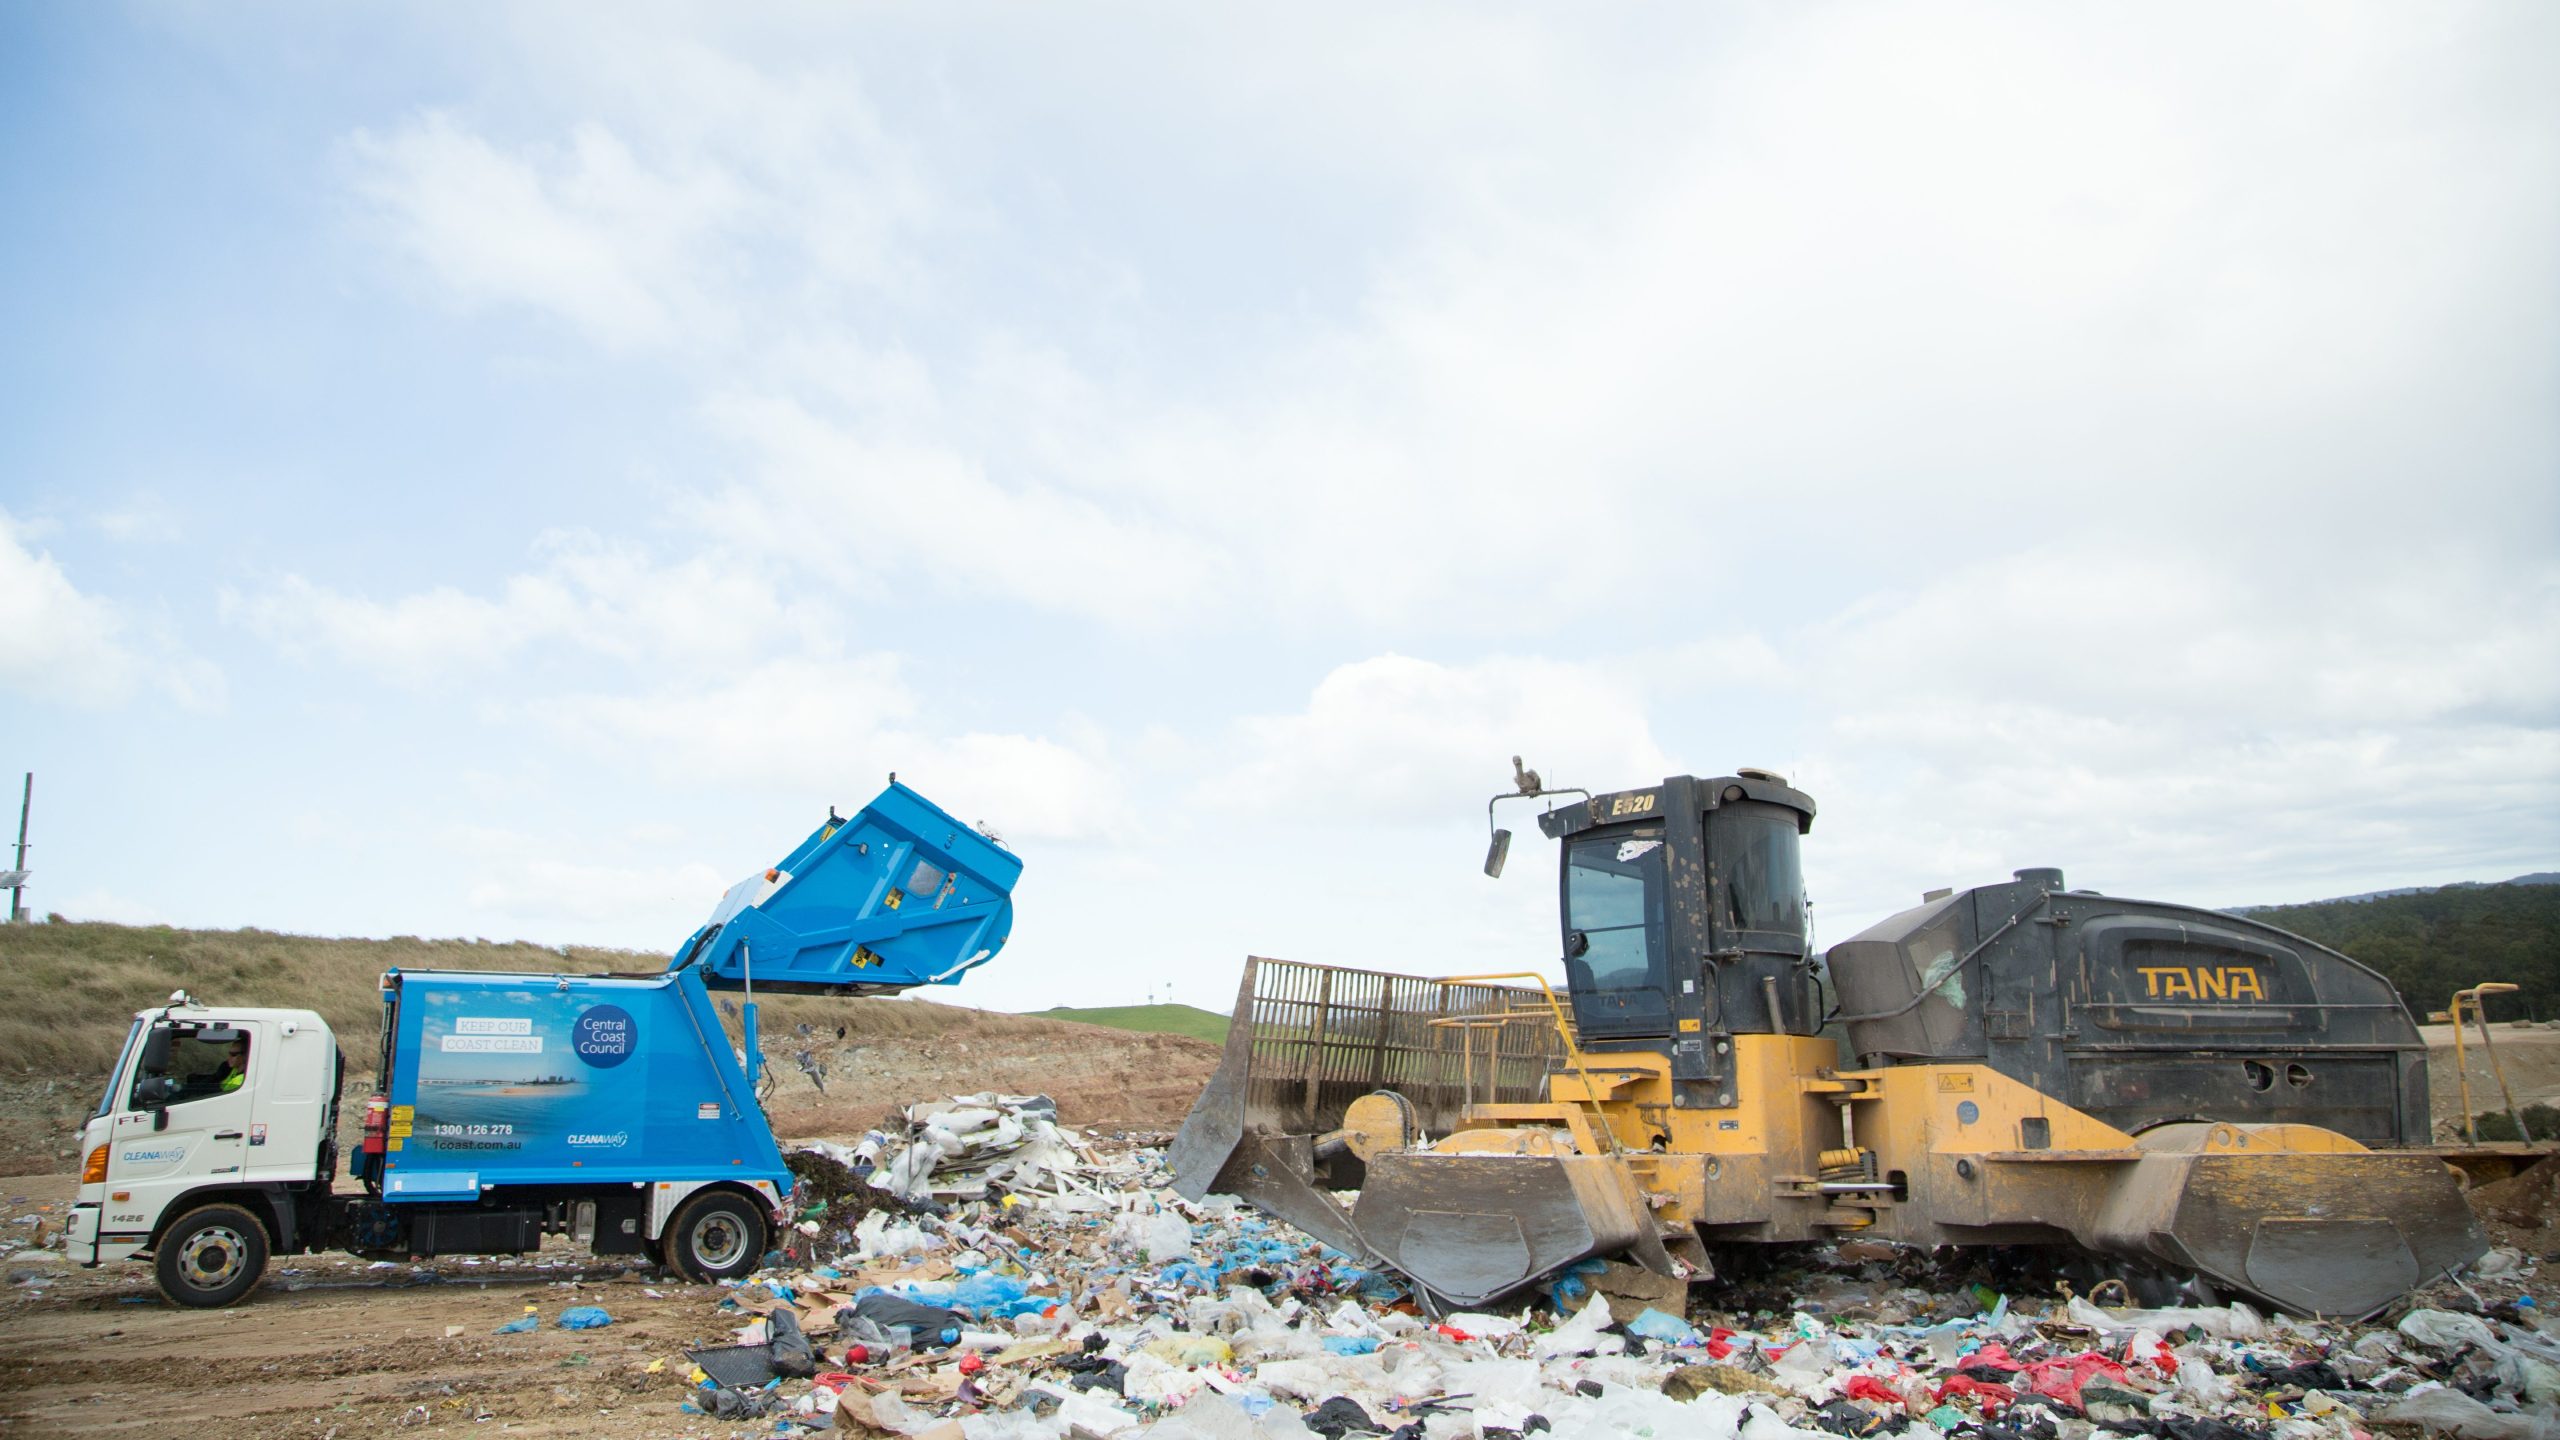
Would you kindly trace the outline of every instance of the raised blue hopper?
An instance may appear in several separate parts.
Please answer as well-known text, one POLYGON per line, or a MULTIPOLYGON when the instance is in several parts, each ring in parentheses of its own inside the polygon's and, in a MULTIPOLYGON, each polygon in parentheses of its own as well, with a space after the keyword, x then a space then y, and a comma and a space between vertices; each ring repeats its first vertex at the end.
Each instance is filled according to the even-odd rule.
POLYGON ((730 888, 708 921, 677 949, 669 971, 695 967, 710 989, 862 995, 893 993, 919 985, 952 983, 1003 948, 1011 926, 1010 893, 1023 867, 1016 856, 892 778, 888 788, 852 818, 831 817, 777 865, 730 888))

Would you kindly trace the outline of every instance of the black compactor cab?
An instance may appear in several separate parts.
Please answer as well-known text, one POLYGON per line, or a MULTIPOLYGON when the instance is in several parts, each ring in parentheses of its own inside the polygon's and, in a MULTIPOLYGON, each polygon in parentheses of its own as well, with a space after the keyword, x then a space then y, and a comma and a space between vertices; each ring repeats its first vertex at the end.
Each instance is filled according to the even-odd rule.
POLYGON ((2059 869, 2027 869, 2011 882, 1937 896, 1829 949, 1828 963, 1851 1053, 1865 1064, 1975 1060, 2129 1133, 2189 1120, 2314 1124, 2373 1147, 2415 1146, 2429 1139, 2426 1048, 2390 982, 2340 952, 2242 916, 2066 889, 2059 869))

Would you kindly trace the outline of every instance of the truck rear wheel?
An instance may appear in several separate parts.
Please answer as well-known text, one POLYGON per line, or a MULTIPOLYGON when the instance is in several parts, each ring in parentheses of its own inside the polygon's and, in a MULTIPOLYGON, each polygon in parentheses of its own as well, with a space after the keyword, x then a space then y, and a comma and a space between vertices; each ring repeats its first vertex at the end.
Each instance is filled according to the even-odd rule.
POLYGON ((767 1245, 768 1225, 765 1216, 745 1197, 730 1191, 706 1191, 693 1196, 674 1213, 661 1239, 669 1267, 683 1277, 701 1284, 742 1277, 758 1267, 767 1245))
POLYGON ((270 1250, 264 1225, 257 1216, 237 1204, 207 1204, 183 1215, 169 1227, 156 1246, 155 1269, 161 1292, 178 1305, 197 1308, 216 1308, 235 1303, 259 1281, 270 1250))

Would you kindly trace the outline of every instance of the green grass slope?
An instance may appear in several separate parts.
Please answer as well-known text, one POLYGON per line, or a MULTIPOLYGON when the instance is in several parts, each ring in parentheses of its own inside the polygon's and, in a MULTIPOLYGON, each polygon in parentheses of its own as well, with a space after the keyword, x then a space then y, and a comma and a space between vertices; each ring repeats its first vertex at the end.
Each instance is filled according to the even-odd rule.
POLYGON ((1058 1007, 1030 1013, 1038 1018, 1070 1021, 1138 1032, 1176 1034, 1223 1045, 1228 1029, 1228 1017, 1185 1005, 1161 1004, 1153 1005, 1105 1007, 1058 1007))

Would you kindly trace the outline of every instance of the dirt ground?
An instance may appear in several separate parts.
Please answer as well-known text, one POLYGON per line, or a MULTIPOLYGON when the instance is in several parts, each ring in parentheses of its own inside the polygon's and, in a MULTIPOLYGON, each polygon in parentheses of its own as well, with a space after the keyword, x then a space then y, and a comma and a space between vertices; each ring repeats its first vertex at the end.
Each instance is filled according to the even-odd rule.
MULTIPOLYGON (((683 1414, 682 1350, 728 1343, 743 1318, 717 1309, 721 1292, 682 1284, 644 1265, 560 1248, 520 1259, 377 1265, 347 1257, 290 1257, 244 1304, 222 1311, 182 1311, 160 1301, 146 1265, 83 1269, 23 1251, 0 1265, 0 1435, 185 1435, 189 1440, 473 1433, 550 1437, 646 1437, 770 1433, 770 1423, 741 1428, 683 1414), (604 1330, 568 1333, 551 1324, 565 1307, 602 1304, 617 1322, 604 1330), (491 1333, 533 1303, 545 1327, 518 1336, 491 1333)), ((1067 1124, 1099 1132, 1162 1133, 1176 1126, 1216 1065, 1218 1048, 1197 1040, 1062 1023, 1032 1045, 949 1036, 885 1037, 823 1051, 823 1090, 785 1053, 777 1055, 774 1124, 783 1135, 853 1138, 905 1103, 988 1089, 1051 1094, 1067 1124)), ((71 1166, 70 1138, 95 1097, 62 1082, 0 1081, 0 1158, 28 1170, 71 1166)), ((60 1173, 0 1177, 0 1237, 28 1239, 27 1215, 57 1235, 77 1177, 60 1173)))
MULTIPOLYGON (((79 1268, 0 1261, 15 1281, 0 1293, 0 1435, 182 1435, 198 1440, 479 1432, 539 1437, 713 1435, 732 1429, 684 1414, 683 1349, 728 1343, 741 1318, 717 1308, 721 1291, 674 1282, 640 1263, 598 1259, 564 1249, 514 1261, 379 1265, 344 1257, 293 1257, 244 1303, 222 1311, 182 1311, 159 1300, 145 1265, 79 1268), (604 1306, 616 1322, 598 1331, 564 1332, 553 1323, 567 1306, 604 1306), (534 1304, 545 1324, 529 1334, 493 1332, 534 1304)), ((0 1179, 0 1193, 31 1199, 40 1190, 68 1199, 69 1177, 0 1179)))

